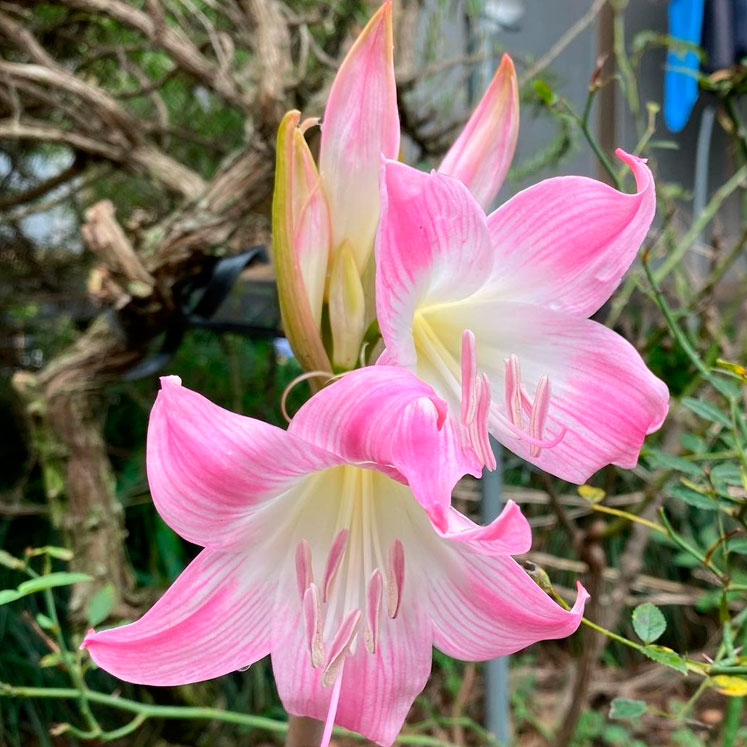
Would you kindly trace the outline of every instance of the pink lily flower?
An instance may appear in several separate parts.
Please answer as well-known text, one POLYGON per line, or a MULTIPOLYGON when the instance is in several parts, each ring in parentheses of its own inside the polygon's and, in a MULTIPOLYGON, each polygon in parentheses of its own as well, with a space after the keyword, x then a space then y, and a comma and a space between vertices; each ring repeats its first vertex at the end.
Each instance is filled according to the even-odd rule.
MULTIPOLYGON (((273 248, 284 327, 296 354, 307 370, 330 370, 330 359, 337 368, 348 369, 357 366, 361 341, 373 309, 373 244, 379 216, 379 177, 381 156, 397 159, 400 146, 400 129, 393 57, 392 1, 386 0, 370 20, 346 56, 333 82, 321 125, 321 140, 318 170, 303 134, 316 121, 302 120, 299 111, 288 112, 279 126, 275 194, 273 209, 273 248), (324 303, 327 307, 333 348, 329 357, 319 334, 324 303)), ((518 85, 512 60, 505 54, 495 76, 464 129, 442 161, 440 170, 461 180, 485 208, 489 205, 500 189, 509 166, 518 138, 519 108, 518 85)))
POLYGON ((465 328, 475 335, 478 369, 487 373, 491 391, 489 430, 503 445, 547 472, 576 483, 584 483, 595 471, 610 463, 629 469, 635 466, 645 435, 659 428, 668 410, 668 387, 648 370, 636 350, 620 336, 589 318, 608 299, 631 264, 656 212, 653 177, 644 160, 618 150, 617 154, 633 171, 638 192, 626 195, 596 180, 573 176, 548 179, 521 192, 488 216, 458 180, 439 173, 426 174, 390 160, 382 164, 382 213, 377 240, 377 316, 386 348, 380 362, 405 366, 427 382, 454 407, 463 393, 458 348, 465 328))
POLYGON ((450 506, 450 490, 463 473, 480 474, 487 434, 487 388, 475 374, 472 336, 464 335, 465 410, 456 421, 430 387, 400 367, 375 366, 354 371, 316 394, 296 415, 287 431, 222 409, 167 376, 151 413, 147 449, 148 476, 154 501, 163 519, 184 538, 204 548, 150 611, 134 624, 87 634, 82 645, 100 667, 129 682, 173 686, 216 677, 245 667, 270 653, 280 697, 290 714, 326 719, 325 746, 335 722, 386 746, 393 741, 431 669, 431 646, 462 659, 479 660, 513 652, 539 640, 567 636, 578 628, 587 594, 581 586, 573 609, 563 610, 531 580, 510 555, 528 551, 531 541, 529 524, 512 501, 490 526, 477 526, 450 506))

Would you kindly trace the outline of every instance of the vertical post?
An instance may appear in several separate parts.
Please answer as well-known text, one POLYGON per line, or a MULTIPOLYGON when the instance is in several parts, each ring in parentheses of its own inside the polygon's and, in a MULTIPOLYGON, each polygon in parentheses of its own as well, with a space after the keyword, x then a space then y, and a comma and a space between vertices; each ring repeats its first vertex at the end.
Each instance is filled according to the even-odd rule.
MULTIPOLYGON (((510 735, 510 720, 508 674, 508 657, 499 657, 485 663, 485 720, 487 729, 495 735, 502 747, 508 747, 510 735)), ((484 471, 481 481, 482 503, 482 516, 484 523, 491 521, 499 514, 503 504, 502 493, 502 457, 500 445, 491 437, 491 446, 496 459, 496 468, 493 472, 484 471)))

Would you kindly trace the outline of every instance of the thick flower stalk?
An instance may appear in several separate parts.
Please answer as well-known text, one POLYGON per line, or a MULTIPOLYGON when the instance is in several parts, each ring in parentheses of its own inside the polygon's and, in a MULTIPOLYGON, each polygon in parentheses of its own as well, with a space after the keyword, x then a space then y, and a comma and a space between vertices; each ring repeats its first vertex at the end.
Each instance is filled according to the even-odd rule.
POLYGON ((325 745, 334 722, 387 746, 396 738, 412 702, 428 680, 432 645, 455 657, 474 661, 510 653, 539 640, 567 636, 578 628, 587 594, 581 587, 573 610, 563 610, 537 586, 509 555, 528 551, 531 540, 529 524, 512 501, 490 526, 477 526, 450 506, 451 489, 463 473, 478 475, 486 459, 488 387, 475 371, 473 337, 463 335, 464 411, 455 419, 431 387, 400 367, 376 366, 352 372, 315 395, 295 416, 287 431, 222 409, 181 385, 176 377, 166 377, 150 418, 147 449, 148 476, 154 501, 161 516, 182 537, 204 548, 151 610, 135 623, 88 634, 82 645, 102 668, 127 681, 158 685, 176 685, 212 678, 247 666, 270 653, 281 700, 290 713, 326 720, 325 745))
MULTIPOLYGON (((299 111, 288 112, 278 130, 276 180, 273 207, 273 248, 284 327, 295 353, 307 370, 346 370, 358 366, 363 335, 374 317, 374 281, 373 243, 379 217, 380 157, 397 158, 401 141, 393 58, 392 2, 387 0, 370 20, 344 60, 333 83, 321 124, 321 140, 318 170, 303 134, 317 120, 302 120, 299 111)), ((463 181, 483 207, 488 207, 500 189, 516 145, 519 118, 518 87, 511 59, 505 55, 497 73, 464 129, 443 160, 439 170, 463 181)))
POLYGON ((644 160, 618 150, 617 154, 634 172, 637 193, 624 194, 596 180, 580 177, 554 177, 522 191, 488 216, 461 182, 444 174, 421 172, 391 160, 382 164, 382 212, 376 247, 378 320, 386 348, 380 362, 404 366, 426 381, 453 406, 459 405, 463 384, 458 352, 464 329, 475 334, 478 370, 486 373, 491 388, 490 432, 509 449, 556 476, 579 483, 610 462, 626 468, 634 467, 645 435, 659 428, 668 410, 668 387, 648 370, 637 351, 619 335, 589 318, 608 299, 631 264, 651 224, 655 209, 654 182, 644 160))

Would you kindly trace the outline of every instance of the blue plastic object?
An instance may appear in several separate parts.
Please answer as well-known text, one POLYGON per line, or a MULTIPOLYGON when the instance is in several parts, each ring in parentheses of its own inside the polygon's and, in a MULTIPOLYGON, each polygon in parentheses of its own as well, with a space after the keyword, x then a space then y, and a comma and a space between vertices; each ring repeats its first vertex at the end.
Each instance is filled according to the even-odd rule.
MULTIPOLYGON (((698 55, 692 51, 683 52, 670 49, 667 56, 664 86, 664 117, 667 127, 674 132, 680 132, 686 124, 698 96, 697 74, 700 66, 698 55)), ((702 36, 704 0, 671 0, 668 13, 668 31, 670 36, 676 39, 700 45, 702 36)))

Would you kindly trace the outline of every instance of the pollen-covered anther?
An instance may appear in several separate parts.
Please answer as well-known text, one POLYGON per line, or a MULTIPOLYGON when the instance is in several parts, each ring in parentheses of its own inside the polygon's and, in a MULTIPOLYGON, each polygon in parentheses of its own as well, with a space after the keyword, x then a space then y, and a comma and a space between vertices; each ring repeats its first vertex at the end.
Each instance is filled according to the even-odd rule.
POLYGON ((362 615, 360 609, 354 609, 349 612, 343 620, 331 644, 327 663, 322 675, 321 683, 323 687, 327 687, 334 683, 340 671, 354 639, 358 631, 362 615))
POLYGON ((372 654, 376 653, 378 643, 379 627, 379 623, 383 593, 383 576, 378 568, 373 571, 367 585, 366 598, 367 625, 364 636, 364 639, 367 650, 372 654))
POLYGON ((333 541, 326 561, 322 586, 322 595, 324 603, 329 600, 334 582, 343 557, 346 549, 349 534, 349 530, 345 528, 337 532, 333 541))
POLYGON ((405 564, 404 549, 401 541, 397 539, 392 541, 389 549, 387 581, 387 611, 390 618, 395 619, 401 606, 405 572, 405 564))
POLYGON ((323 626, 320 595, 317 585, 312 582, 305 591, 303 598, 303 611, 305 635, 312 666, 317 669, 322 666, 324 662, 323 639, 322 640, 323 626))
POLYGON ((295 561, 298 589, 301 600, 303 600, 305 592, 313 580, 313 575, 311 549, 309 543, 306 539, 302 539, 298 544, 296 548, 295 561))

